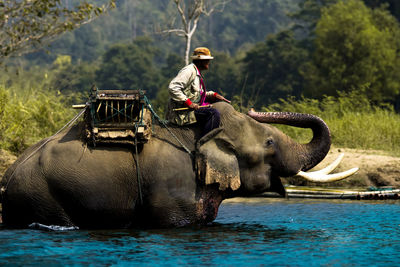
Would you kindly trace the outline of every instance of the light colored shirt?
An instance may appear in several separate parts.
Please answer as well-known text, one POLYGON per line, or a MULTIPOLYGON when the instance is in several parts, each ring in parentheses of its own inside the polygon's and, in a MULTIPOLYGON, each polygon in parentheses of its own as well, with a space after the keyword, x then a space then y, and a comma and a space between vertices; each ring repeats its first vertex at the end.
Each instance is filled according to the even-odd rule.
MULTIPOLYGON (((193 63, 188 65, 181 69, 175 78, 170 82, 169 87, 169 94, 171 99, 178 102, 184 102, 188 99, 195 103, 199 103, 200 101, 201 92, 204 90, 200 82, 202 77, 200 72, 193 63)), ((207 91, 206 94, 208 97, 214 95, 214 91, 207 91)))

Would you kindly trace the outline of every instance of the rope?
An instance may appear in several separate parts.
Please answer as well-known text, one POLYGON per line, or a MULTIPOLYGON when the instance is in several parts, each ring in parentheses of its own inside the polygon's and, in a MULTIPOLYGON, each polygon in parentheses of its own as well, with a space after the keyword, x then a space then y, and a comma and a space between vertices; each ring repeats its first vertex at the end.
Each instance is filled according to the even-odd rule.
MULTIPOLYGON (((50 137, 42 144, 30 154, 20 163, 18 164, 22 164, 24 163, 30 158, 40 149, 49 142, 58 134, 66 128, 73 124, 86 110, 88 106, 88 103, 86 103, 86 107, 76 115, 65 125, 63 127, 50 137)), ((1 193, 5 192, 6 191, 8 187, 10 182, 14 176, 14 174, 16 170, 16 168, 15 168, 7 182, 6 186, 2 188, 1 189, 1 193)))
POLYGON ((140 201, 140 204, 143 205, 143 200, 141 186, 141 177, 140 173, 139 158, 138 150, 137 135, 138 126, 136 123, 135 136, 135 145, 136 161, 137 179, 138 185, 138 189, 140 201))
POLYGON ((178 142, 184 149, 189 155, 193 157, 193 155, 192 153, 179 139, 169 128, 166 121, 161 119, 156 113, 153 109, 149 101, 145 95, 144 97, 145 101, 147 106, 150 110, 153 115, 167 130, 178 142))

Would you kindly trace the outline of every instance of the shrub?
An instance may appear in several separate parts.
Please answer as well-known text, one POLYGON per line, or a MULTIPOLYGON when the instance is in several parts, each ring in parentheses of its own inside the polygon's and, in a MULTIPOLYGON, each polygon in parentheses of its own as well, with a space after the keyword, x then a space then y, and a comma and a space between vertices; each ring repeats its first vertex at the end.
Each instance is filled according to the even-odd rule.
POLYGON ((70 108, 65 96, 54 94, 54 92, 47 92, 41 91, 33 93, 33 91, 23 93, 23 95, 11 94, 3 88, 0 88, 0 114, 2 109, 4 112, 1 117, 0 126, 0 147, 11 151, 16 154, 20 153, 28 147, 43 138, 50 136, 67 123, 73 116, 74 111, 70 108))

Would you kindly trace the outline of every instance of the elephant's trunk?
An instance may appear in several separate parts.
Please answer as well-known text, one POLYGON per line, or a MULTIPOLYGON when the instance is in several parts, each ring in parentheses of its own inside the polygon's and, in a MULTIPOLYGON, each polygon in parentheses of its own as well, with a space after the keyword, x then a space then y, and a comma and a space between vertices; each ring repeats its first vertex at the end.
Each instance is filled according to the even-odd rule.
POLYGON ((306 114, 286 112, 255 112, 253 109, 248 112, 249 116, 260 122, 267 123, 275 123, 304 128, 311 128, 313 132, 313 138, 308 144, 297 144, 299 147, 298 159, 302 170, 305 171, 310 169, 324 159, 330 148, 331 142, 331 138, 329 128, 323 120, 316 116, 310 114, 306 114))

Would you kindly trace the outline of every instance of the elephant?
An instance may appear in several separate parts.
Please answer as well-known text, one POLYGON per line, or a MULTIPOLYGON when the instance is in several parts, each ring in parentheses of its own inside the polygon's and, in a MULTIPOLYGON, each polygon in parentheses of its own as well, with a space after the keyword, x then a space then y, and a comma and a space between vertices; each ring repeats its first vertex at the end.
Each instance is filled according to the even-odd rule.
MULTIPOLYGON (((305 173, 321 161, 329 151, 331 143, 330 132, 326 124, 318 117, 308 114, 280 112, 272 113, 262 113, 251 110, 246 114, 237 111, 228 103, 219 102, 212 104, 221 114, 221 125, 199 139, 200 126, 195 124, 184 127, 170 125, 166 127, 161 123, 154 121, 152 126, 153 130, 150 140, 146 143, 135 146, 123 145, 104 145, 90 146, 82 137, 83 122, 79 122, 49 139, 45 139, 26 150, 6 172, 1 183, 3 218, 3 224, 12 227, 26 227, 33 222, 49 225, 74 226, 85 229, 106 228, 158 227, 179 227, 189 225, 203 225, 211 222, 216 218, 220 204, 225 199, 236 197, 247 197, 268 191, 277 192, 284 197, 286 193, 280 178, 303 173, 305 178, 310 179, 305 173), (301 145, 268 123, 276 123, 312 129, 313 137, 309 143, 301 145)), ((332 181, 327 174, 321 181, 332 181)))

